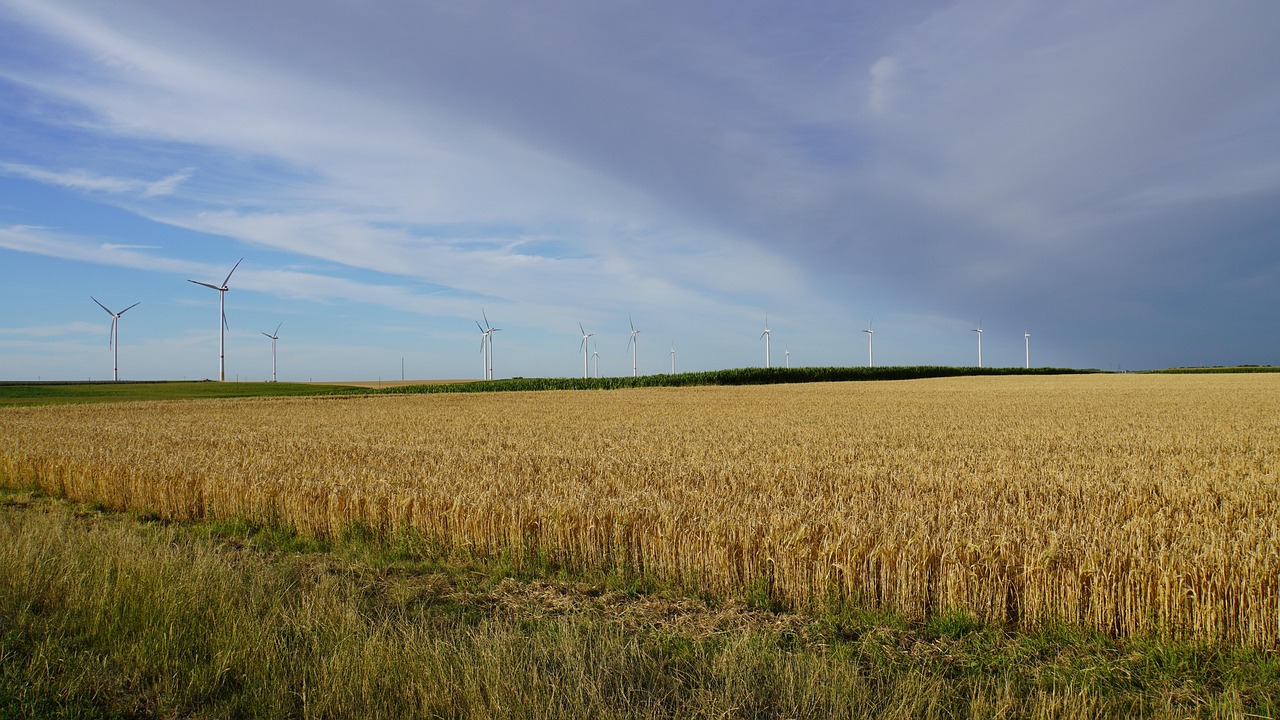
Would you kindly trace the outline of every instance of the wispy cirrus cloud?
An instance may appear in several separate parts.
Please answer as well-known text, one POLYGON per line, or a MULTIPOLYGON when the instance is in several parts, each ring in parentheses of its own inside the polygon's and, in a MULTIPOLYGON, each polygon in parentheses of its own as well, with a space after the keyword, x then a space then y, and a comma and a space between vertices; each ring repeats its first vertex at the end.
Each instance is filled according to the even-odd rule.
POLYGON ((98 174, 83 169, 51 170, 21 163, 3 162, 0 166, 0 172, 13 176, 76 190, 113 194, 126 194, 147 197, 159 197, 173 194, 180 185, 192 176, 194 170, 186 169, 154 181, 149 181, 98 174))

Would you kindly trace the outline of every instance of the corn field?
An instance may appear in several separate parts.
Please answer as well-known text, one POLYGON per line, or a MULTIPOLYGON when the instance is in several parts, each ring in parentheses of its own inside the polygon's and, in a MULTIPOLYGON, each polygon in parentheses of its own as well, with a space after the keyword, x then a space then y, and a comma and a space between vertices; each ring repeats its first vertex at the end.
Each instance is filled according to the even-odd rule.
POLYGON ((597 391, 161 402, 0 410, 0 483, 175 519, 238 517, 327 537, 358 521, 383 534, 410 532, 483 553, 536 554, 576 568, 621 568, 729 595, 763 583, 776 599, 804 607, 849 600, 919 618, 954 608, 1016 629, 1051 620, 1077 623, 1118 636, 1140 634, 1276 648, 1280 639, 1280 375, 1118 375, 955 378, 901 382, 597 391))

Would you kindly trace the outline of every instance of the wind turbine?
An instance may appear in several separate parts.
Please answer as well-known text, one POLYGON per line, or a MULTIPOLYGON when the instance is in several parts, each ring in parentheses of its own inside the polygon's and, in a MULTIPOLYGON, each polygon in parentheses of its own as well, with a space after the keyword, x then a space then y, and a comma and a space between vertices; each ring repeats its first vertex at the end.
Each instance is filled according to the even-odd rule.
POLYGON ((1024 330, 1024 338, 1026 353, 1026 363, 1025 368, 1030 369, 1029 340, 1030 336, 1031 337, 1030 333, 1024 330))
POLYGON ((789 344, 785 346, 785 365, 788 370, 790 368, 789 359, 790 354, 789 349, 789 344))
POLYGON ((190 282, 217 290, 219 294, 220 316, 219 371, 219 381, 225 381, 225 331, 228 327, 225 314, 225 306, 224 302, 225 292, 229 289, 227 284, 231 276, 244 259, 240 258, 220 286, 188 279, 190 282))
POLYGON ((768 326, 767 317, 767 313, 765 316, 765 325, 763 333, 760 337, 766 341, 766 368, 770 368, 770 337, 771 331, 768 326))
POLYGON ((492 348, 493 334, 501 329, 492 327, 487 319, 487 315, 482 307, 482 315, 485 321, 484 336, 481 341, 483 342, 487 339, 488 350, 487 354, 488 360, 486 375, 486 379, 490 380, 494 380, 493 363, 493 350, 492 348))
POLYGON ((115 313, 91 296, 91 299, 112 317, 111 326, 109 337, 109 348, 114 348, 114 357, 113 380, 118 383, 118 351, 119 347, 118 336, 118 322, 123 313, 141 303, 135 303, 126 308, 118 313, 115 313))
POLYGON ((670 352, 671 364, 671 374, 675 375, 675 368, 676 352, 674 348, 674 341, 673 339, 670 352))
POLYGON ((600 377, 600 373, 599 364, 600 354, 598 353, 598 349, 593 351, 592 356, 595 362, 595 376, 598 380, 600 377))
POLYGON ((584 359, 584 379, 589 377, 589 364, 588 347, 587 340, 595 334, 586 333, 581 323, 579 323, 582 336, 582 340, 580 348, 582 350, 584 359))
POLYGON ((869 323, 868 328, 862 331, 868 335, 868 368, 873 368, 873 318, 869 323))
POLYGON ((280 323, 274 332, 270 334, 262 332, 263 335, 271 339, 272 343, 273 372, 272 377, 272 383, 277 382, 276 347, 276 342, 278 339, 278 332, 283 323, 280 323))
POLYGON ((637 377, 638 375, 636 359, 637 341, 637 336, 640 331, 636 329, 630 315, 629 316, 629 323, 631 327, 629 345, 633 355, 633 377, 637 377))
POLYGON ((982 335, 981 318, 977 328, 972 329, 973 332, 977 333, 978 343, 978 367, 982 368, 982 335))

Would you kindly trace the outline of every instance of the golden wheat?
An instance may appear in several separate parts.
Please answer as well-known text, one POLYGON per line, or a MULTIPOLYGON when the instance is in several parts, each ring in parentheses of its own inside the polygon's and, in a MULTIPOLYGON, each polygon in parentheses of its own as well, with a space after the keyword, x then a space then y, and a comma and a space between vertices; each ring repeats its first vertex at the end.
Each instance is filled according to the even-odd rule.
POLYGON ((1013 626, 1065 619, 1122 636, 1138 632, 1275 647, 1280 630, 1280 375, 1126 376, 947 378, 913 382, 311 399, 234 400, 11 409, 0 412, 0 482, 36 485, 68 498, 154 512, 166 518, 233 517, 292 525, 305 534, 329 535, 359 521, 383 533, 412 531, 486 552, 539 553, 579 567, 623 566, 730 594, 762 580, 782 600, 806 605, 850 597, 919 618, 950 607, 1013 626))

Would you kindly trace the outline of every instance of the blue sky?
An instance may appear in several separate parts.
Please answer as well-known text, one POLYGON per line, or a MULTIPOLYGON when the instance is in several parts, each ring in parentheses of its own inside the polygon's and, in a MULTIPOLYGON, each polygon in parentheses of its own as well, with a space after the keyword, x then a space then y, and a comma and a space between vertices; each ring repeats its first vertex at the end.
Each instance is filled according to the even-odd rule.
POLYGON ((667 372, 673 343, 679 371, 762 365, 767 312, 774 365, 865 364, 867 324, 874 318, 876 364, 976 364, 979 320, 985 365, 1022 365, 1027 330, 1034 364, 1129 369, 1208 364, 1280 364, 1280 5, 1272 0, 856 2, 306 2, 0 0, 0 379, 110 377, 109 318, 89 296, 116 310, 139 301, 120 321, 122 379, 217 377, 217 293, 186 281, 219 282, 242 256, 227 296, 227 378, 266 380, 272 368, 268 332, 280 325, 280 380, 358 380, 408 378, 479 378, 481 310, 494 323, 497 377, 580 375, 579 322, 593 333, 605 375, 630 374, 628 315, 639 329, 639 372, 667 372))

